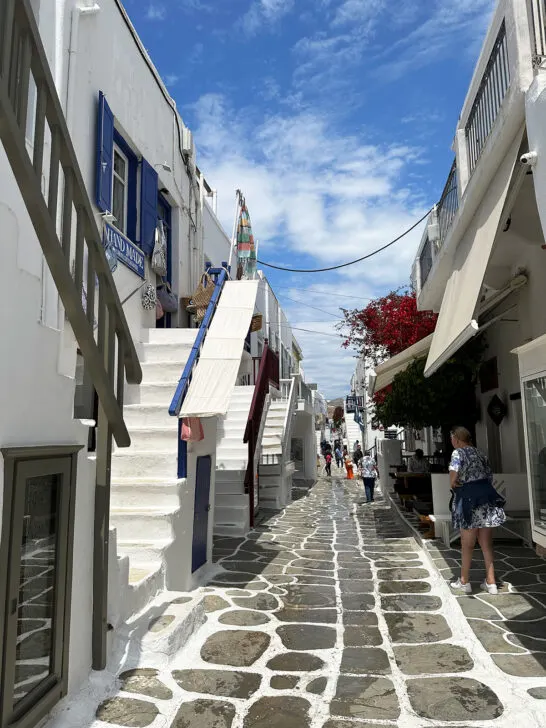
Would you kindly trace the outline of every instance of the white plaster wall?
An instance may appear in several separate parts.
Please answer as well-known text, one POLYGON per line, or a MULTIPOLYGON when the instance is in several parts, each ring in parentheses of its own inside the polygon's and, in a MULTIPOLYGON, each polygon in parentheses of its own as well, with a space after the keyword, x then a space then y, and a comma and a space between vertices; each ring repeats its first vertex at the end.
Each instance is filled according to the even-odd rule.
MULTIPOLYGON (((230 252, 231 242, 227 234, 222 227, 218 219, 208 203, 205 199, 203 209, 203 221, 204 249, 206 257, 211 261, 214 267, 220 267, 223 261, 228 261, 230 252)), ((232 262, 232 270, 234 270, 233 261, 232 262)))
MULTIPOLYGON (((38 242, 30 224, 3 151, 0 145, 0 227, 3 243, 0 247, 0 285, 8 305, 0 308, 0 339, 3 345, 0 362, 0 447, 13 447, 74 444, 84 446, 78 457, 76 488, 73 589, 71 606, 70 689, 87 677, 91 660, 92 568, 93 509, 94 505, 94 462, 87 459, 87 429, 73 419, 74 393, 74 380, 57 373, 60 338, 59 332, 40 324, 40 312, 42 304, 41 254, 38 242)), ((3 460, 0 455, 0 513, 2 507, 4 484, 3 460)))
POLYGON ((317 466, 317 446, 314 423, 314 416, 308 414, 304 412, 297 412, 292 432, 292 439, 303 439, 303 451, 304 455, 303 470, 295 475, 299 478, 312 479, 316 478, 317 466))

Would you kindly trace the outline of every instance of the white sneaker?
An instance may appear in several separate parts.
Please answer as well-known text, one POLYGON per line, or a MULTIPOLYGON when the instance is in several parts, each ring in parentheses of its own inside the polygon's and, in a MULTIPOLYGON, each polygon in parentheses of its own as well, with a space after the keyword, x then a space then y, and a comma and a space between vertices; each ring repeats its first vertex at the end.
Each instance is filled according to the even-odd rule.
POLYGON ((496 584, 497 583, 491 584, 490 584, 485 581, 481 584, 481 589, 488 592, 489 594, 493 595, 497 595, 498 593, 498 588, 496 584))
POLYGON ((463 592, 468 594, 472 593, 472 587, 470 583, 463 584, 459 577, 456 581, 451 583, 450 585, 453 590, 459 590, 463 592))

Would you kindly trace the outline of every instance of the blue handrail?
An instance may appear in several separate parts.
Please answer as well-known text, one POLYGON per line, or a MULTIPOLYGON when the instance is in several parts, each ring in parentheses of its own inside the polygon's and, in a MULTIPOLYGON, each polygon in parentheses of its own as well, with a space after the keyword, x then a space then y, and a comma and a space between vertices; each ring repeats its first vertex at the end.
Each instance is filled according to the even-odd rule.
POLYGON ((201 348, 204 342, 214 315, 220 296, 224 284, 228 278, 230 272, 225 268, 210 268, 208 273, 216 278, 215 288, 203 319, 200 326, 197 336, 177 387, 169 408, 169 415, 174 416, 178 416, 190 384, 194 368, 199 360, 201 348))
MULTIPOLYGON (((226 263, 223 268, 208 268, 208 272, 215 280, 215 288, 200 327, 189 357, 185 366, 169 408, 169 415, 178 417, 190 385, 194 369, 200 359, 200 353, 211 323, 225 282, 229 279, 229 270, 226 263)), ((187 442, 182 440, 182 419, 180 419, 178 430, 178 461, 177 470, 178 478, 187 478, 187 442)))

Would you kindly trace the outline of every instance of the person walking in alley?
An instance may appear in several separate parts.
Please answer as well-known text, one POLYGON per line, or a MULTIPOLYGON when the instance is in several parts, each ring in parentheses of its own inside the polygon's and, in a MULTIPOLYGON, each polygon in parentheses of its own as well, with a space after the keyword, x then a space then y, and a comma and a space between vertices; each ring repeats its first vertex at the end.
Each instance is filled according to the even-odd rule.
POLYGON ((480 588, 490 594, 498 594, 495 576, 493 544, 493 528, 500 526, 505 522, 504 500, 493 486, 492 471, 487 457, 472 445, 470 432, 465 427, 455 427, 451 433, 451 441, 454 448, 449 466, 451 487, 453 491, 452 506, 452 521, 454 529, 460 529, 462 556, 461 576, 451 584, 452 589, 466 593, 471 593, 470 572, 474 547, 477 540, 484 555, 486 577, 480 588))
POLYGON ((363 453, 360 445, 357 440, 355 445, 355 449, 353 453, 353 461, 357 469, 363 457, 363 453))
POLYGON ((375 483, 378 473, 375 460, 368 451, 365 456, 362 457, 359 467, 359 471, 363 479, 366 496, 366 503, 374 502, 374 495, 375 483))
POLYGON ((325 465, 326 475, 331 476, 332 455, 330 451, 328 451, 325 456, 325 465))
POLYGON ((339 446, 340 445, 337 445, 334 452, 335 455, 336 465, 338 468, 342 467, 343 463, 342 451, 341 450, 339 446))
POLYGON ((353 464, 353 463, 346 449, 345 448, 344 458, 344 462, 347 474, 347 479, 354 479, 353 464))

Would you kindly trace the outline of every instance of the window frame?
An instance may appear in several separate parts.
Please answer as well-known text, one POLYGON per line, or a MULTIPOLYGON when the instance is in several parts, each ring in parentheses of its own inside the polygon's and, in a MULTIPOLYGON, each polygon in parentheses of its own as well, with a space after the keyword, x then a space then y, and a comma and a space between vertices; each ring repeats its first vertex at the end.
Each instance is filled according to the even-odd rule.
POLYGON ((121 226, 118 218, 113 221, 113 226, 120 231, 123 235, 127 235, 128 219, 129 187, 129 171, 130 165, 129 158, 118 144, 114 140, 114 148, 112 168, 112 214, 114 214, 115 184, 116 180, 121 181, 124 187, 123 206, 123 220, 121 226), (116 154, 121 157, 125 164, 125 179, 122 179, 120 175, 116 172, 115 165, 116 154))
MULTIPOLYGON (((118 149, 126 157, 128 164, 128 182, 126 190, 126 220, 125 231, 120 229, 114 222, 115 227, 132 242, 140 247, 137 237, 137 232, 140 226, 140 202, 137 187, 137 183, 139 164, 139 160, 137 155, 116 127, 114 127, 114 153, 118 149)), ((112 204, 113 198, 114 162, 114 158, 112 155, 112 204)))

